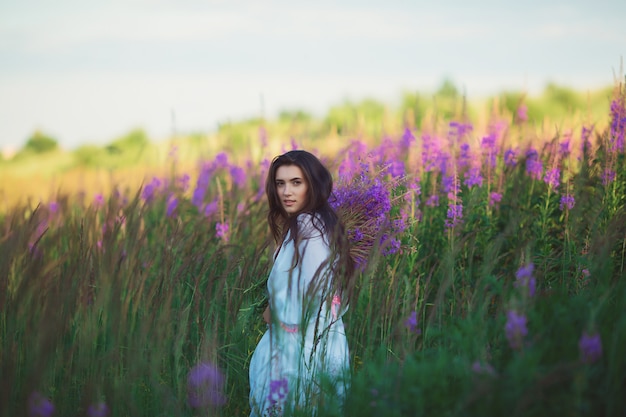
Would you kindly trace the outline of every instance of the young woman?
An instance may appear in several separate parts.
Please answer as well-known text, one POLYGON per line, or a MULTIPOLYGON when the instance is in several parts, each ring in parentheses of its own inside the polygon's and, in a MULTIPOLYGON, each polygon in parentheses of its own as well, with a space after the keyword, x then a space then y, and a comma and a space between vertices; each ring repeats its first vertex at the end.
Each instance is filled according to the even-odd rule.
POLYGON ((342 318, 348 306, 344 290, 352 273, 351 259, 348 255, 343 228, 328 201, 332 192, 332 178, 329 172, 315 156, 305 151, 293 150, 275 158, 270 168, 266 184, 266 192, 269 204, 268 222, 278 247, 274 255, 274 263, 268 279, 269 305, 264 314, 268 327, 253 354, 250 365, 250 396, 251 416, 271 416, 300 411, 312 414, 321 407, 341 406, 349 380, 349 353, 342 318))

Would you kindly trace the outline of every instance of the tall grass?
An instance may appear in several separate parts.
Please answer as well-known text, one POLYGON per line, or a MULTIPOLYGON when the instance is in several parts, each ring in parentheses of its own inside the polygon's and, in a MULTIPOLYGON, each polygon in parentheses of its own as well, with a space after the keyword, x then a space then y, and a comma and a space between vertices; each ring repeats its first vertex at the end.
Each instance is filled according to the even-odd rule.
MULTIPOLYGON (((443 415, 625 415, 626 380, 626 271, 626 172, 623 143, 625 90, 619 84, 614 93, 610 125, 542 138, 522 121, 494 120, 487 132, 474 132, 469 121, 451 121, 443 131, 406 131, 382 139, 376 144, 353 141, 334 154, 321 155, 337 176, 364 163, 385 177, 394 203, 390 215, 398 220, 396 230, 400 248, 376 247, 357 281, 349 310, 345 317, 353 371, 352 387, 344 410, 320 410, 321 415, 384 416, 443 415), (602 354, 579 345, 583 335, 600 337, 602 354), (511 312, 525 320, 512 323, 511 312)), ((0 220, 0 414, 5 415, 37 415, 33 403, 46 398, 55 407, 54 415, 98 415, 89 406, 105 403, 111 416, 181 416, 204 415, 243 416, 249 414, 247 368, 252 353, 265 328, 261 315, 266 303, 265 286, 272 248, 265 220, 266 210, 261 188, 268 160, 254 159, 240 165, 222 153, 190 175, 173 168, 170 176, 156 179, 137 190, 118 190, 92 201, 71 195, 43 202, 34 209, 24 204, 7 211, 0 220), (200 362, 215 364, 224 373, 226 405, 194 409, 188 402, 187 374, 200 362)))

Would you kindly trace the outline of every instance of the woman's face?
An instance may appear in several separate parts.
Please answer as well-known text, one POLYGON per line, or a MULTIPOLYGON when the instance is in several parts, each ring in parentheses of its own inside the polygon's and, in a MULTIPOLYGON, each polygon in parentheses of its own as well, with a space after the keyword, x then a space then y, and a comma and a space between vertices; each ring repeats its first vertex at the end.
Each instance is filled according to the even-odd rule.
POLYGON ((301 169, 295 165, 281 165, 276 172, 275 184, 278 196, 285 211, 290 215, 300 212, 305 206, 307 202, 307 197, 308 185, 301 169))

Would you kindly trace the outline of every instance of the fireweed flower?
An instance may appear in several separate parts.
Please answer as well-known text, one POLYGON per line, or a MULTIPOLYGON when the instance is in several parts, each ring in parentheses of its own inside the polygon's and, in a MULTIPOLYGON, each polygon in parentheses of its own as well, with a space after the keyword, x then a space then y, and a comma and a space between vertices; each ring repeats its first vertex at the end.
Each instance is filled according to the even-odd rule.
POLYGON ((171 217, 177 207, 178 204, 178 200, 173 194, 169 197, 167 205, 166 214, 167 217, 171 217))
POLYGON ((616 172, 611 169, 607 168, 603 171, 602 176, 602 181, 603 185, 607 186, 608 185, 615 181, 616 177, 616 172))
POLYGON ((224 376, 218 367, 206 361, 195 366, 189 371, 187 380, 188 398, 188 402, 191 407, 196 408, 212 407, 224 405, 227 399, 223 396, 224 380, 224 376))
POLYGON ((216 225, 216 237, 220 239, 226 243, 229 239, 228 240, 229 227, 228 223, 224 222, 225 223, 218 222, 216 225))
POLYGON ((485 157, 487 165, 493 168, 496 166, 496 154, 497 156, 496 147, 496 143, 497 137, 495 132, 491 132, 488 136, 483 137, 481 141, 481 147, 483 151, 483 156, 485 157))
POLYGON ((48 208, 52 214, 55 214, 58 210, 59 205, 58 204, 56 201, 53 201, 48 204, 48 208))
POLYGON ((96 208, 102 207, 104 204, 104 196, 100 193, 94 197, 94 201, 93 203, 96 208))
POLYGON ((528 289, 528 294, 531 298, 535 295, 536 289, 536 279, 533 275, 534 265, 533 263, 529 263, 517 269, 516 276, 516 281, 514 285, 517 287, 524 287, 528 289))
POLYGON ((147 203, 151 202, 154 197, 155 192, 157 191, 162 184, 161 179, 160 181, 157 177, 153 177, 152 181, 144 187, 143 191, 142 192, 142 196, 143 200, 147 203))
POLYGON ((585 363, 591 363, 595 362, 601 358, 602 354, 602 345, 600 335, 597 333, 591 335, 586 332, 583 332, 578 344, 581 356, 581 360, 585 363))
POLYGON ((437 194, 433 194, 427 199, 425 204, 430 207, 438 207, 439 205, 439 197, 437 194))
POLYGON ((401 177, 405 175, 405 167, 403 162, 399 160, 395 159, 391 162, 391 163, 389 167, 389 173, 393 178, 397 178, 401 177))
POLYGON ((626 111, 624 98, 623 96, 612 100, 610 108, 611 117, 610 128, 610 150, 620 152, 620 153, 624 151, 626 124, 626 111))
POLYGON ((546 171, 544 178, 544 182, 553 189, 556 190, 558 187, 560 183, 560 172, 559 168, 553 168, 551 169, 546 171))
POLYGON ((203 205, 205 196, 208 186, 210 182, 210 178, 214 170, 213 164, 204 163, 201 168, 192 197, 192 204, 196 206, 200 210, 203 205))
POLYGON ((517 164, 517 151, 514 149, 507 149, 504 154, 504 159, 505 165, 511 167, 515 167, 517 164))
POLYGON ((483 183, 483 178, 481 174, 480 173, 480 168, 476 167, 472 167, 469 171, 465 173, 465 179, 464 184, 469 188, 473 188, 471 187, 476 186, 481 187, 483 183))
POLYGON ((218 210, 218 202, 216 201, 214 201, 206 205, 204 212, 205 217, 209 217, 216 213, 218 210))
POLYGON ((565 137, 564 141, 560 142, 559 147, 559 154, 561 158, 567 157, 570 153, 570 149, 571 133, 570 133, 565 137))
POLYGON ((505 325, 505 335, 508 341, 511 348, 517 350, 522 347, 523 339, 528 334, 527 325, 527 318, 523 314, 519 314, 513 310, 509 310, 507 313, 507 321, 505 325))
POLYGON ((543 171, 543 165, 536 150, 531 148, 527 151, 526 156, 526 171, 529 176, 534 179, 540 179, 542 175, 543 171))
POLYGON ((413 133, 409 127, 405 127, 403 134, 401 138, 401 145, 404 150, 408 150, 415 141, 415 137, 413 133))
POLYGON ((562 212, 565 209, 570 210, 574 207, 575 203, 575 199, 573 196, 569 195, 563 195, 562 197, 561 195, 559 207, 562 212))
POLYGON ((591 134, 592 134, 594 129, 594 125, 593 125, 589 127, 583 126, 581 129, 581 143, 582 151, 584 154, 586 150, 591 149, 591 145, 592 145, 590 140, 591 134))
POLYGON ((447 228, 452 228, 458 225, 462 221, 463 215, 463 208, 462 204, 454 204, 454 201, 448 204, 447 218, 445 223, 447 228))
POLYGON ((236 166, 231 166, 230 169, 230 175, 233 181, 233 182, 237 187, 242 188, 245 186, 247 180, 247 176, 245 171, 240 167, 236 166))
POLYGON ((470 151, 470 145, 465 142, 460 145, 460 153, 458 163, 459 168, 470 166, 472 159, 470 151))
POLYGON ((407 329, 409 329, 409 331, 418 335, 421 334, 421 330, 418 326, 417 314, 414 310, 405 321, 404 324, 407 329))
POLYGON ((104 402, 98 402, 100 403, 90 405, 87 410, 87 416, 90 417, 106 417, 109 413, 109 409, 106 403, 104 402))
POLYGON ((491 192, 489 196, 489 205, 492 206, 493 206, 500 202, 502 198, 502 194, 497 192, 491 192))
POLYGON ((28 400, 28 413, 29 417, 51 417, 54 413, 55 408, 53 404, 49 399, 45 397, 40 393, 35 391, 30 396, 28 400))

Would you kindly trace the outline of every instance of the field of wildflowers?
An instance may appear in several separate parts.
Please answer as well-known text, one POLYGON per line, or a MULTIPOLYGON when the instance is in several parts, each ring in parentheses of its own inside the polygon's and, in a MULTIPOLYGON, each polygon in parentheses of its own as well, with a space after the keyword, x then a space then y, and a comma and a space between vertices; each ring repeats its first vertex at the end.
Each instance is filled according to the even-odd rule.
MULTIPOLYGON (((336 153, 317 152, 336 176, 335 206, 347 227, 360 274, 350 290, 351 305, 345 319, 351 352, 353 376, 350 394, 343 410, 319 408, 320 415, 335 416, 472 416, 530 415, 626 416, 626 271, 626 163, 624 147, 626 89, 619 83, 608 106, 609 126, 589 124, 562 127, 544 138, 529 124, 523 103, 512 118, 494 117, 481 132, 467 119, 446 121, 443 129, 406 129, 374 141, 350 140, 336 153)), ((262 157, 241 163, 224 151, 199 164, 196 172, 181 172, 174 164, 170 175, 152 178, 139 189, 117 189, 88 201, 78 195, 60 195, 35 207, 19 205, 0 215, 0 414, 4 416, 247 416, 248 361, 265 327, 261 315, 266 303, 265 282, 270 266, 270 242, 262 184, 272 155, 267 149, 262 157)))

